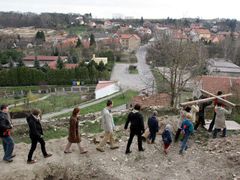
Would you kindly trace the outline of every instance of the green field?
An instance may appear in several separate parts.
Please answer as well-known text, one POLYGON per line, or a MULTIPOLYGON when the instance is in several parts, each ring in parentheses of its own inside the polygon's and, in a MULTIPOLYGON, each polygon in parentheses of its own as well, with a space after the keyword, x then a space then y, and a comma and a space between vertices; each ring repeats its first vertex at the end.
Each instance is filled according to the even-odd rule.
POLYGON ((16 112, 21 111, 27 109, 37 108, 41 110, 43 114, 51 112, 54 112, 59 111, 65 108, 73 107, 73 106, 81 104, 81 103, 85 101, 81 100, 81 97, 79 93, 65 93, 67 94, 52 95, 48 98, 44 100, 37 102, 32 103, 28 105, 24 105, 16 107, 11 109, 12 112, 16 112))
POLYGON ((83 33, 87 31, 87 27, 85 26, 75 26, 73 27, 67 28, 66 31, 70 34, 82 35, 83 33))
MULTIPOLYGON (((115 96, 117 97, 112 98, 114 108, 115 107, 125 104, 129 103, 134 96, 138 95, 138 92, 130 90, 127 91, 121 95, 115 96)), ((97 104, 81 109, 81 115, 84 115, 89 113, 98 112, 102 110, 106 105, 106 102, 104 101, 97 104)), ((69 117, 71 113, 71 112, 67 113, 57 116, 54 118, 58 118, 69 117)))

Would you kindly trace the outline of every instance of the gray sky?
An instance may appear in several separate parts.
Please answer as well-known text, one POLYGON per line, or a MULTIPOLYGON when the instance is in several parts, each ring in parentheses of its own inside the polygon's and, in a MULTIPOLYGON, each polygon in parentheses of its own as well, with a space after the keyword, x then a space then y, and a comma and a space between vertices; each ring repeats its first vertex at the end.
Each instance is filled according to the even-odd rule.
POLYGON ((0 11, 9 11, 32 12, 40 13, 43 12, 50 12, 73 13, 78 13, 82 14, 91 12, 94 17, 108 18, 112 18, 114 14, 121 14, 124 16, 129 16, 139 18, 142 16, 145 18, 165 18, 169 17, 174 18, 197 17, 209 19, 214 18, 234 18, 240 20, 240 1, 238 0, 200 0, 196 1, 192 0, 0 0, 0 11))

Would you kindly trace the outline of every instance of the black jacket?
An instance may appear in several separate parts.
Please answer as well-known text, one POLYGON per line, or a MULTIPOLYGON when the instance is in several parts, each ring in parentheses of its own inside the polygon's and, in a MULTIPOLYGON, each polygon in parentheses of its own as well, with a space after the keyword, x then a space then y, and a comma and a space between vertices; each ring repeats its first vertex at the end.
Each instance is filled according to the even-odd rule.
POLYGON ((142 133, 140 134, 144 133, 144 122, 143 117, 138 111, 134 110, 133 111, 129 113, 127 120, 125 124, 124 130, 125 129, 129 128, 128 127, 128 124, 131 123, 130 128, 131 131, 137 133, 142 133))
POLYGON ((4 132, 7 130, 12 128, 12 125, 10 123, 8 114, 1 111, 0 112, 0 137, 4 137, 7 135, 4 135, 4 132))
POLYGON ((31 114, 31 115, 27 117, 27 122, 29 126, 29 132, 30 138, 40 138, 43 133, 42 127, 40 121, 37 119, 31 114))

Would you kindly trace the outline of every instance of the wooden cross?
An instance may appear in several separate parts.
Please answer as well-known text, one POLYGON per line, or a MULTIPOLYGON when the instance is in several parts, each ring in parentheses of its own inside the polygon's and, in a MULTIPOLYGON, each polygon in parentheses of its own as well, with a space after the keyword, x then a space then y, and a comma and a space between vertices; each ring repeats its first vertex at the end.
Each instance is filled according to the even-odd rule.
POLYGON ((184 102, 185 103, 180 103, 180 106, 185 106, 189 105, 200 104, 206 102, 211 101, 215 99, 217 99, 224 104, 228 106, 236 107, 235 106, 237 105, 233 103, 224 99, 223 98, 223 97, 227 97, 232 96, 232 93, 221 95, 218 96, 211 93, 202 89, 200 91, 204 94, 210 96, 212 96, 204 99, 200 99, 192 101, 184 102))

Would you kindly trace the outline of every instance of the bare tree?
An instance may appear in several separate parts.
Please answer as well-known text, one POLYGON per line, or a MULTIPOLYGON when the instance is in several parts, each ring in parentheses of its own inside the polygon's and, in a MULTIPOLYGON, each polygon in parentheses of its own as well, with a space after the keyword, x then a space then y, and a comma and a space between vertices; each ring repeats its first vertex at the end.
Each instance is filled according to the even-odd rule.
POLYGON ((155 52, 155 57, 156 59, 151 62, 164 65, 168 70, 168 78, 170 86, 171 106, 174 107, 177 105, 177 100, 181 92, 184 88, 187 82, 192 78, 197 75, 201 74, 201 70, 204 66, 204 61, 207 55, 207 52, 203 46, 199 43, 195 43, 188 41, 184 41, 181 39, 176 40, 169 35, 161 35, 156 42, 152 45, 151 50, 155 52))

